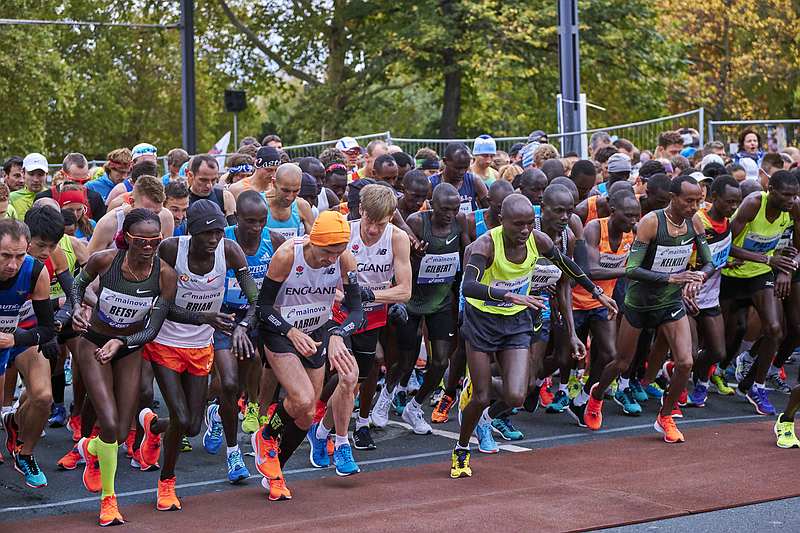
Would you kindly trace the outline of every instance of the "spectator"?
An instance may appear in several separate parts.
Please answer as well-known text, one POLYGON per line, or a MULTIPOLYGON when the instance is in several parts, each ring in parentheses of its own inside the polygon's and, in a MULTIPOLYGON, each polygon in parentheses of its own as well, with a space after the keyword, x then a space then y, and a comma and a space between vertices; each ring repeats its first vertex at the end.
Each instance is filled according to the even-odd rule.
POLYGON ((106 213, 106 204, 101 195, 97 192, 88 188, 87 184, 90 176, 87 160, 83 154, 77 153, 70 153, 64 159, 62 163, 62 168, 59 170, 60 180, 53 180, 53 185, 49 188, 39 193, 35 196, 35 200, 42 198, 55 198, 55 194, 67 184, 77 184, 79 189, 86 190, 87 208, 85 215, 87 219, 97 221, 106 213))
POLYGON ((670 158, 680 154, 684 146, 684 140, 680 133, 673 131, 667 131, 660 134, 658 138, 658 145, 654 154, 654 158, 670 158))
POLYGON ((12 192, 21 189, 23 186, 23 159, 18 156, 11 156, 3 163, 3 169, 5 176, 5 183, 11 193, 12 192))
POLYGON ((184 150, 180 148, 174 148, 167 153, 167 160, 168 172, 162 176, 162 182, 165 187, 171 181, 179 180, 179 173, 181 168, 190 158, 189 154, 184 150))
POLYGON ((270 134, 265 136, 261 144, 263 146, 271 146, 279 150, 283 150, 283 146, 281 138, 275 134, 270 134))
POLYGON ((589 147, 590 151, 590 155, 593 156, 601 149, 612 144, 612 140, 610 136, 607 132, 603 131, 599 131, 592 134, 589 147))
POLYGON ((733 162, 741 164, 742 159, 747 158, 753 160, 757 165, 760 164, 765 153, 763 149, 762 138, 756 131, 750 128, 745 128, 740 134, 738 138, 738 151, 733 157, 733 162))
POLYGON ((492 161, 497 152, 495 140, 489 135, 484 134, 475 138, 473 146, 473 160, 470 169, 472 174, 483 180, 487 187, 497 179, 499 175, 497 171, 491 167, 492 161))

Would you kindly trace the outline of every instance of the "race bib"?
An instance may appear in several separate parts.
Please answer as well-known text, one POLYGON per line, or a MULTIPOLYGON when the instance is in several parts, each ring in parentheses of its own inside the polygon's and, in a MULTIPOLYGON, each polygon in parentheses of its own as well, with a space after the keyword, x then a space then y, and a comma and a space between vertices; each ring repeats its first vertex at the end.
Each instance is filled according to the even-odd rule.
POLYGON ((187 289, 178 288, 175 299, 175 304, 178 306, 194 312, 218 312, 221 308, 225 288, 223 284, 219 289, 211 291, 198 292, 187 289))
POLYGON ((732 242, 732 238, 729 233, 725 238, 720 241, 708 244, 712 258, 712 262, 715 268, 716 269, 720 269, 726 264, 730 251, 732 242))
POLYGON ((421 259, 418 275, 417 284, 425 284, 450 283, 454 279, 460 264, 458 251, 446 254, 430 255, 426 255, 421 259))
MULTIPOLYGON (((154 296, 144 296, 140 297, 123 294, 104 287, 98 300, 97 315, 104 322, 112 327, 119 328, 123 328, 144 320, 148 313, 154 300, 154 296)), ((144 290, 143 293, 153 293, 149 290, 144 290)))
POLYGON ((784 248, 788 247, 793 246, 793 228, 787 228, 782 234, 777 245, 777 248, 784 248))
POLYGON ((283 236, 285 240, 293 239, 298 236, 298 228, 270 228, 270 230, 275 232, 283 236))
POLYGON ((537 262, 532 273, 530 284, 531 291, 537 291, 556 284, 561 278, 562 272, 558 267, 549 261, 543 261, 541 262, 537 262))
POLYGON ((19 319, 20 315, 19 313, 20 309, 14 309, 12 314, 4 314, 0 315, 0 332, 5 333, 14 333, 19 323, 19 319))
POLYGON ((745 237, 742 247, 746 250, 761 253, 766 253, 776 248, 781 237, 781 234, 768 236, 762 235, 756 233, 750 232, 745 237))
POLYGON ((282 317, 288 322, 305 333, 310 333, 316 330, 330 318, 331 312, 331 306, 327 304, 314 303, 291 306, 283 306, 280 310, 282 317))
MULTIPOLYGON (((510 280, 492 280, 490 283, 490 295, 491 293, 491 289, 500 289, 509 291, 521 295, 525 295, 529 294, 530 282, 530 276, 525 276, 510 280)), ((492 301, 485 301, 485 305, 500 307, 511 307, 516 304, 503 301, 492 301)))
POLYGON ((627 261, 629 253, 620 254, 604 253, 600 253, 599 263, 602 268, 611 269, 616 269, 623 268, 627 261))
MULTIPOLYGON (((236 277, 226 278, 227 290, 225 297, 225 304, 234 305, 244 306, 248 305, 248 301, 246 295, 242 290, 236 277)), ((259 265, 255 266, 250 266, 249 269, 251 274, 259 291, 260 291, 267 268, 267 265, 259 265), (254 273, 254 269, 260 269, 263 271, 258 274, 254 273)))
POLYGON ((466 200, 465 201, 462 197, 462 202, 460 203, 459 210, 461 213, 468 214, 472 212, 473 211, 472 206, 472 202, 471 198, 466 200))
MULTIPOLYGON (((383 281, 385 282, 371 283, 361 283, 361 285, 366 287, 374 291, 388 289, 391 285, 391 281, 383 281)), ((373 302, 363 303, 363 308, 365 312, 374 311, 385 307, 386 304, 373 302)))
POLYGON ((655 272, 666 273, 670 274, 686 270, 687 265, 693 250, 694 239, 688 238, 686 243, 678 246, 666 246, 658 245, 653 259, 651 270, 655 272))

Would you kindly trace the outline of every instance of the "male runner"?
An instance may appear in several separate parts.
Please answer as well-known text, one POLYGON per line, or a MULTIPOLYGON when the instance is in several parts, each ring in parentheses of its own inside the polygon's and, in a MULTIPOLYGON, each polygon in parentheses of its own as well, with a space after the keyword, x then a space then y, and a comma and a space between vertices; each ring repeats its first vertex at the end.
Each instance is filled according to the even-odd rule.
POLYGON ((479 208, 488 208, 488 190, 483 181, 469 172, 472 156, 466 145, 459 143, 452 143, 447 145, 444 155, 444 168, 441 173, 433 175, 429 177, 433 190, 441 182, 449 183, 458 190, 461 198, 460 211, 466 214, 479 208))
POLYGON ((281 152, 272 146, 263 146, 258 149, 255 161, 256 170, 252 175, 241 180, 233 184, 229 189, 230 193, 236 198, 242 192, 246 190, 254 190, 260 193, 265 193, 272 189, 274 179, 277 169, 281 164, 281 152))
MULTIPOLYGON (((701 189, 693 177, 684 175, 673 179, 671 184, 672 200, 666 209, 653 212, 642 218, 637 227, 636 239, 632 245, 626 268, 629 283, 625 300, 624 311, 617 337, 617 351, 615 359, 606 365, 598 381, 590 390, 590 402, 598 402, 587 407, 584 419, 592 417, 589 427, 600 427, 602 423, 602 402, 604 392, 613 380, 628 368, 634 356, 641 330, 647 328, 661 330, 669 345, 675 366, 669 389, 662 398, 662 405, 653 427, 664 436, 664 440, 669 443, 684 442, 684 437, 675 424, 672 414, 679 396, 686 385, 692 365, 692 345, 690 329, 683 298, 693 299, 714 269, 701 220, 694 216, 703 200, 701 189), (696 246, 699 271, 687 270, 690 257, 696 246)), ((626 385, 622 381, 619 386, 624 390, 626 385)))
POLYGON ((500 225, 500 212, 502 203, 506 197, 514 192, 514 190, 510 183, 504 180, 500 180, 492 183, 489 187, 489 207, 484 209, 477 210, 467 214, 468 231, 471 242, 490 229, 500 225))
POLYGON ((308 233, 311 229, 314 220, 314 216, 311 207, 307 201, 298 197, 302 181, 302 172, 299 166, 290 163, 279 166, 275 174, 273 190, 266 197, 268 206, 267 227, 283 236, 287 240, 308 233))
POLYGON ((430 195, 431 185, 427 175, 421 170, 411 170, 403 178, 403 184, 404 192, 403 196, 399 198, 397 207, 403 219, 407 220, 410 215, 421 210, 430 195))
POLYGON ((165 194, 164 207, 172 214, 174 225, 173 236, 180 236, 186 234, 186 215, 189 205, 190 192, 185 183, 178 181, 171 181, 165 185, 165 194))
MULTIPOLYGON (((256 467, 265 478, 261 484, 269 488, 269 499, 273 501, 292 498, 283 478, 282 467, 302 441, 311 425, 324 378, 326 360, 330 361, 331 369, 339 373, 341 382, 355 384, 357 377, 357 364, 345 345, 345 338, 354 332, 363 318, 360 290, 357 281, 357 264, 349 250, 350 226, 342 215, 331 210, 320 214, 308 236, 287 241, 275 252, 258 299, 259 339, 269 364, 286 393, 267 423, 252 438, 256 467), (351 312, 342 326, 331 322, 330 317, 337 287, 341 282, 344 292, 344 306, 351 312)), ((344 475, 358 472, 348 440, 337 438, 335 456, 337 467, 344 475)), ((338 407, 348 405, 344 398, 335 398, 334 419, 339 427, 345 426, 352 411, 339 411, 338 407)), ((334 396, 347 393, 343 387, 338 387, 334 396)))

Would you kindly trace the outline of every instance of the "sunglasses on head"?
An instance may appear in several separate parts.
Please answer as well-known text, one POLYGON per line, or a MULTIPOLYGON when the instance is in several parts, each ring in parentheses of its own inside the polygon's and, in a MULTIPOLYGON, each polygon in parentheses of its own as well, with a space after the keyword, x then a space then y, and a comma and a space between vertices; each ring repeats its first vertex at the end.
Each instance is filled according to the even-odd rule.
POLYGON ((160 233, 157 237, 144 237, 133 235, 127 231, 126 234, 130 243, 142 247, 144 247, 149 245, 155 247, 162 241, 163 237, 160 233))
POLYGON ((157 150, 153 147, 144 147, 137 149, 134 153, 134 155, 145 154, 156 154, 157 150))

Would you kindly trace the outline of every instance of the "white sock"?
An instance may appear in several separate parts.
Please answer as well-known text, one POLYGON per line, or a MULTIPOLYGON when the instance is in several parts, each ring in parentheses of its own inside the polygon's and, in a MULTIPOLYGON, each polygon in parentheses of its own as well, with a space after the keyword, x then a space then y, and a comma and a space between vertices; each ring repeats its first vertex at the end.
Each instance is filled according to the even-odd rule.
POLYGON ((415 398, 413 398, 407 403, 406 408, 410 408, 413 410, 417 410, 421 409, 421 405, 417 402, 415 398))
POLYGON ((583 388, 582 387, 579 393, 573 401, 574 405, 579 406, 581 406, 587 403, 589 399, 589 395, 585 392, 583 388))
POLYGON ((322 439, 327 439, 330 432, 330 428, 325 427, 323 422, 321 421, 318 425, 315 435, 317 439, 324 440, 322 439))
POLYGON ((567 393, 568 391, 568 385, 565 383, 560 383, 559 386, 558 390, 567 393))
POLYGON ((470 449, 469 444, 466 446, 464 446, 460 445, 457 441, 455 448, 455 450, 465 450, 469 451, 470 449))
POLYGON ((482 413, 479 421, 487 424, 491 424, 492 420, 492 419, 489 415, 489 407, 487 407, 482 413))
POLYGON ((369 425, 369 419, 358 416, 356 422, 356 430, 357 430, 363 427, 368 427, 369 425))
POLYGON ((233 447, 227 447, 227 457, 230 457, 234 452, 238 452, 239 450, 239 446, 237 445, 233 447))
POLYGON ((335 436, 335 448, 338 448, 337 449, 341 446, 347 444, 349 444, 349 436, 347 435, 341 436, 337 434, 335 436))
POLYGON ((629 383, 629 379, 620 377, 619 380, 618 386, 618 390, 624 391, 625 389, 629 388, 630 384, 629 383))

